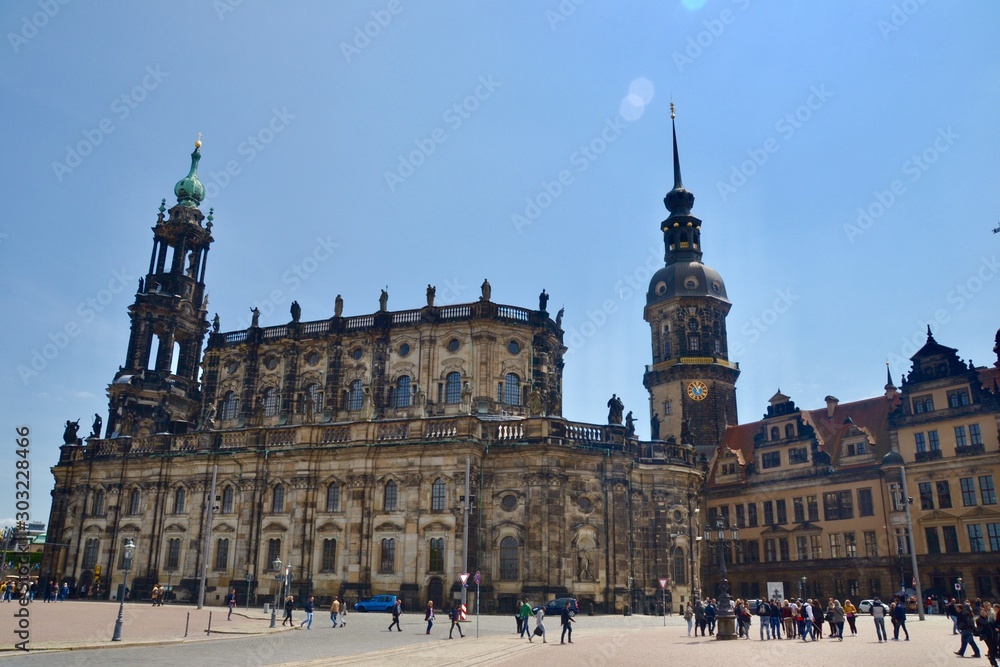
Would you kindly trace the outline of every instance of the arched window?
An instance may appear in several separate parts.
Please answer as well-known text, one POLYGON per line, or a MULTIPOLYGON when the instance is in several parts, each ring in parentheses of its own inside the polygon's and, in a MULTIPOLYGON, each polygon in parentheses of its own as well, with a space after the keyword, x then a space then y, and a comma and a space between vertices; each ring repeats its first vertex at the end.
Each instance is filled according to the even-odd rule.
POLYGON ((673 556, 674 583, 677 585, 687 585, 686 566, 686 559, 683 549, 676 549, 673 556))
POLYGON ((285 490, 282 484, 277 484, 273 487, 272 496, 272 504, 271 511, 275 513, 279 513, 284 511, 284 504, 285 490))
POLYGON ((518 574, 519 570, 518 565, 519 548, 517 539, 511 536, 507 536, 501 541, 500 548, 500 570, 499 575, 501 580, 513 581, 518 579, 518 574))
POLYGON ((335 482, 328 485, 326 496, 326 512, 339 512, 339 485, 335 482))
POLYGON ((139 489, 134 489, 130 492, 128 510, 127 514, 132 515, 138 515, 140 512, 140 507, 141 495, 139 489))
POLYGON ((384 490, 384 511, 389 512, 393 512, 397 510, 398 492, 397 484, 392 479, 386 483, 384 490))
POLYGON ((234 506, 234 488, 228 485, 223 489, 221 513, 228 514, 233 512, 234 506))
POLYGON ((312 383, 305 388, 303 395, 302 402, 300 406, 300 413, 305 413, 306 409, 305 407, 308 397, 312 398, 314 412, 320 412, 323 408, 324 395, 319 385, 315 383, 312 383))
POLYGON ((770 440, 775 441, 780 440, 780 432, 779 427, 775 426, 770 429, 770 440))
POLYGON ((326 572, 331 572, 336 570, 336 553, 337 541, 334 539, 324 539, 321 561, 321 571, 326 572))
POLYGON ((173 513, 176 514, 183 514, 185 510, 186 493, 185 489, 182 485, 175 490, 173 513))
POLYGON ((395 540, 391 538, 383 538, 381 544, 382 545, 379 573, 394 573, 395 549, 395 540))
POLYGON ((225 570, 228 566, 229 538, 219 538, 217 542, 215 565, 214 570, 225 570))
POLYGON ((439 478, 432 483, 432 510, 437 511, 442 511, 445 509, 446 491, 445 481, 439 478))
POLYGON ((94 516, 103 516, 104 514, 105 494, 103 490, 98 490, 94 495, 92 505, 92 510, 91 514, 94 516))
POLYGON ((263 413, 265 417, 272 417, 278 414, 279 398, 277 389, 273 387, 264 388, 263 397, 263 413))
POLYGON ((505 377, 503 402, 508 405, 515 406, 520 405, 520 382, 518 376, 512 373, 508 373, 505 377))
POLYGON ((395 408, 405 408, 410 406, 411 394, 411 381, 409 376, 403 376, 398 379, 395 390, 394 401, 395 408))
POLYGON ((347 409, 350 411, 356 411, 361 409, 363 400, 363 382, 359 379, 353 381, 350 385, 347 409))
POLYGON ((436 538, 430 540, 429 559, 429 571, 435 573, 444 573, 444 538, 436 538))
POLYGON ((790 439, 794 437, 795 433, 794 424, 787 424, 785 427, 785 437, 790 439))
POLYGON ((232 390, 225 393, 221 402, 219 413, 221 420, 228 420, 235 419, 238 413, 239 401, 236 395, 232 390))
POLYGON ((447 374, 446 379, 445 402, 449 404, 458 404, 461 400, 461 374, 458 372, 452 372, 447 374))

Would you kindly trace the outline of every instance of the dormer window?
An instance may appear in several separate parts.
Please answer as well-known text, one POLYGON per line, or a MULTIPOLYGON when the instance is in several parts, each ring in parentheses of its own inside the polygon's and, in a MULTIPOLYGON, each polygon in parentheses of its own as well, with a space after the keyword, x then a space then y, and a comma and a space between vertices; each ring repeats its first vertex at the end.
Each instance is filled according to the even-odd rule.
POLYGON ((913 400, 913 414, 920 414, 934 411, 933 399, 932 396, 926 395, 928 396, 914 397, 913 400))

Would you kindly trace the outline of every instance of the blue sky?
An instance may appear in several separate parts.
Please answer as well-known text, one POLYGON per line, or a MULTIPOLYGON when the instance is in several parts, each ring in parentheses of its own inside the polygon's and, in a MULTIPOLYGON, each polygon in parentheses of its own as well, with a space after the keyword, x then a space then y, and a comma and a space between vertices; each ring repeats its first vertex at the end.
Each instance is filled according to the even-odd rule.
MULTIPOLYGON (((420 307, 427 283, 436 284, 439 303, 473 301, 488 276, 496 302, 534 307, 542 287, 551 295, 550 312, 564 306, 567 337, 564 413, 570 419, 602 423, 612 391, 640 416, 648 409, 641 375, 652 354, 642 311, 650 271, 662 266, 662 198, 671 185, 669 101, 675 99, 684 183, 697 197, 693 213, 703 220, 704 261, 723 274, 733 306, 728 322, 731 356, 743 368, 737 389, 741 422, 758 419, 778 387, 803 407, 819 407, 828 393, 848 402, 881 393, 887 357, 897 378, 931 322, 938 340, 979 364, 992 364, 997 300, 1000 135, 996 132, 1000 79, 1000 6, 993 2, 897 1, 770 3, 749 0, 710 2, 437 2, 269 3, 229 0, 153 3, 11 1, 0 5, 0 81, 6 125, 0 169, 9 194, 0 226, 2 424, 8 446, 0 449, 0 466, 14 479, 15 426, 30 426, 31 517, 45 521, 64 420, 107 415, 105 388, 124 358, 129 331, 127 309, 148 260, 157 207, 187 170, 193 141, 203 133, 201 176, 216 216, 206 281, 224 331, 245 327, 251 304, 261 307, 263 325, 286 322, 291 299, 300 301, 304 321, 330 317, 336 293, 344 294, 346 316, 374 312, 381 287, 388 286, 390 310, 420 307)), ((0 494, 0 518, 14 516, 13 484, 0 494)))

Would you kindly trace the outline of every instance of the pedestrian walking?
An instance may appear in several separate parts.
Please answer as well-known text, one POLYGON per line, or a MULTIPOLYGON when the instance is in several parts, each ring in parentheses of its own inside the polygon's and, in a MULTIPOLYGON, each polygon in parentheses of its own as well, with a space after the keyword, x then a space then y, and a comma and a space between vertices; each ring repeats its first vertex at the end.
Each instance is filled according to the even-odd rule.
POLYGON ((530 605, 527 599, 523 599, 519 610, 519 614, 521 618, 521 630, 519 636, 520 639, 528 635, 530 639, 531 629, 528 621, 533 615, 533 613, 530 605))
POLYGON ((562 630, 560 644, 566 644, 565 640, 568 632, 568 639, 569 643, 572 643, 572 623, 576 623, 570 608, 571 603, 567 601, 561 615, 561 620, 562 630))
MULTIPOLYGON (((449 632, 449 639, 453 639, 453 631, 457 628, 461 638, 465 638, 460 625, 461 615, 461 609, 459 604, 455 604, 452 609, 449 617, 451 622, 451 626, 449 632)), ((525 620, 524 625, 527 626, 527 621, 525 620)), ((530 633, 529 635, 529 642, 530 640, 530 633)))
POLYGON ((998 634, 996 620, 996 615, 993 608, 988 604, 983 604, 980 610, 980 613, 976 620, 976 631, 987 647, 987 656, 991 667, 997 667, 997 650, 998 634))
POLYGON ((294 604, 294 600, 293 596, 288 596, 285 600, 283 605, 284 615, 282 622, 282 627, 287 623, 291 627, 293 627, 293 620, 292 615, 294 604))
POLYGON ((905 601, 898 601, 892 611, 893 618, 894 632, 893 640, 898 642, 899 632, 901 628, 905 635, 905 640, 909 641, 908 631, 906 627, 906 605, 905 601))
POLYGON ((692 631, 694 627, 694 614, 690 601, 686 605, 683 617, 687 624, 687 634, 689 637, 692 635, 692 631))
POLYGON ((391 613, 392 613, 392 622, 388 628, 388 631, 392 631, 394 625, 400 633, 401 631, 399 620, 401 613, 401 601, 398 597, 397 599, 391 613))
POLYGON ((151 606, 157 607, 160 594, 160 590, 158 585, 154 585, 151 591, 151 606))
POLYGON ((231 616, 233 611, 236 606, 237 601, 236 592, 235 588, 231 588, 229 593, 227 597, 227 604, 229 608, 227 619, 227 621, 231 621, 231 616))
MULTIPOLYGON (((541 636, 543 643, 547 643, 544 624, 545 610, 544 606, 540 606, 535 614, 535 627, 533 631, 533 636, 541 636)), ((529 636, 529 641, 531 641, 533 637, 529 636)))
POLYGON ((434 619, 434 614, 433 601, 429 601, 425 613, 425 620, 427 623, 426 635, 430 634, 434 619))
POLYGON ((885 622, 886 608, 877 595, 873 600, 870 611, 873 618, 879 643, 888 640, 885 627, 885 622))
POLYGON ((954 653, 963 658, 967 647, 971 647, 974 653, 973 657, 977 658, 981 657, 981 652, 973 636, 975 631, 976 623, 971 606, 969 602, 965 602, 958 614, 957 625, 958 630, 961 636, 961 645, 959 650, 954 653))
POLYGON ((709 599, 705 607, 705 620, 708 630, 709 635, 713 637, 716 627, 718 612, 717 604, 715 599, 709 599))
POLYGON ((836 637, 839 641, 843 641, 843 632, 846 616, 846 612, 839 600, 834 600, 829 611, 831 619, 832 633, 831 638, 836 637))
POLYGON ((304 609, 306 616, 305 620, 300 625, 300 627, 305 626, 307 630, 311 630, 311 626, 313 619, 315 598, 311 596, 304 605, 304 609))
POLYGON ((697 600, 694 607, 694 611, 696 626, 695 636, 697 636, 699 629, 701 632, 701 636, 705 636, 706 632, 707 622, 706 624, 705 609, 701 600, 697 600))
POLYGON ((334 596, 331 603, 330 614, 333 629, 338 628, 340 610, 341 604, 338 598, 334 596))
POLYGON ((799 635, 803 641, 808 641, 807 638, 811 636, 812 640, 816 642, 816 637, 814 633, 814 610, 808 599, 803 602, 800 610, 801 616, 801 620, 799 628, 799 635))
POLYGON ((959 614, 959 608, 955 598, 952 598, 945 606, 945 616, 953 621, 953 634, 958 634, 957 626, 957 622, 959 614))
POLYGON ((845 617, 853 636, 857 635, 856 621, 857 609, 851 601, 850 599, 846 599, 843 606, 845 614, 845 617))
POLYGON ((777 598, 775 598, 770 601, 770 613, 771 633, 772 639, 780 639, 781 637, 782 620, 781 613, 781 606, 777 598))

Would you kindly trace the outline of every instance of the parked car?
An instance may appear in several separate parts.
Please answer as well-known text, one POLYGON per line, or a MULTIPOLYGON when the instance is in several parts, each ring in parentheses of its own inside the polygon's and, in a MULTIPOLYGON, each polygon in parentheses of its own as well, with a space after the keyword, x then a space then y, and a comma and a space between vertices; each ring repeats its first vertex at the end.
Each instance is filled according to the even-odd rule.
POLYGON ((365 600, 360 601, 354 605, 354 610, 358 612, 391 612, 396 603, 397 595, 377 595, 365 600))
MULTIPOLYGON (((545 616, 557 616, 561 614, 567 602, 570 602, 570 612, 572 616, 578 613, 577 598, 566 597, 561 598, 557 598, 548 602, 544 606, 545 616)), ((543 605, 534 606, 531 612, 537 613, 538 609, 543 607, 543 605)))
MULTIPOLYGON (((860 602, 857 606, 860 614, 869 614, 874 603, 873 599, 865 599, 860 602)), ((888 613, 888 605, 884 601, 880 601, 883 607, 885 607, 888 613)))

